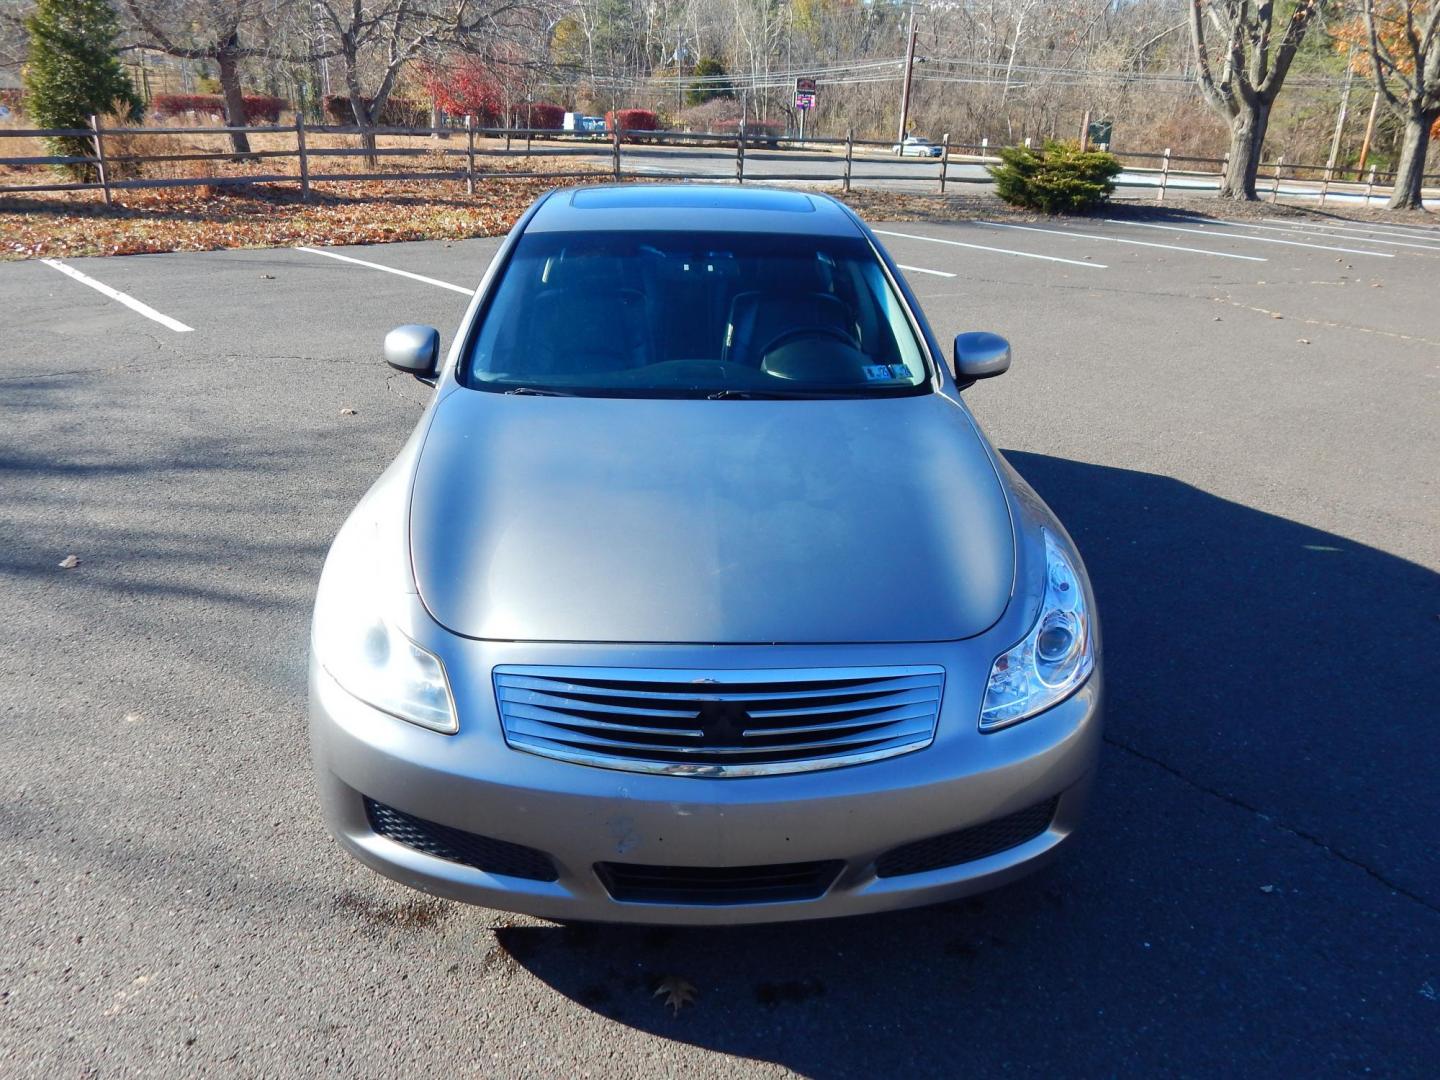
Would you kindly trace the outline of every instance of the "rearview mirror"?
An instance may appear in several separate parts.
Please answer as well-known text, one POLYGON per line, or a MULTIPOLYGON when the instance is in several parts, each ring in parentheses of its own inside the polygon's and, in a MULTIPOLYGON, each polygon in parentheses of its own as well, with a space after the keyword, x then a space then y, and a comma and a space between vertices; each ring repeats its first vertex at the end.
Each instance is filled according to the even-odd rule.
POLYGON ((439 333, 434 327, 417 324, 407 324, 395 328, 386 335, 383 346, 383 358, 388 365, 423 380, 434 379, 437 370, 439 353, 439 333))
POLYGON ((1005 372, 1010 367, 1011 353, 1009 342, 1001 336, 987 332, 969 332, 958 334, 954 340, 954 367, 957 380, 965 382, 996 376, 1005 372))

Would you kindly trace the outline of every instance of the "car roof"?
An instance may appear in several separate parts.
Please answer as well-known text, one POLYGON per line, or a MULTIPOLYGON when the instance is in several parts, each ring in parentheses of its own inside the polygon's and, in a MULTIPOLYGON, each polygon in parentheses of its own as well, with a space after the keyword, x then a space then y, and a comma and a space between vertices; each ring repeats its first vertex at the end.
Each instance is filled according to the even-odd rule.
POLYGON ((546 197, 527 224, 526 232, 623 231, 712 231, 811 235, 856 236, 861 232, 844 206, 824 195, 758 186, 644 183, 577 187, 559 190, 546 197))

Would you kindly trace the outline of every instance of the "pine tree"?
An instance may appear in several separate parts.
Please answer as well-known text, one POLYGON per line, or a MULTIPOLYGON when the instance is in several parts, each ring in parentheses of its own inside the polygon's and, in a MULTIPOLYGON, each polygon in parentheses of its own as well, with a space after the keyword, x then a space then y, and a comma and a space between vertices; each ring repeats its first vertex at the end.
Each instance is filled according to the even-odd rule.
MULTIPOLYGON (((26 112, 40 128, 87 128, 91 114, 113 114, 137 121, 143 113, 143 105, 117 57, 118 20, 108 0, 39 0, 34 11, 24 22, 30 39, 29 60, 23 74, 26 112)), ((54 155, 83 156, 93 153, 89 139, 72 137, 47 140, 54 155)), ((69 166, 74 174, 86 177, 91 171, 91 166, 69 166)))

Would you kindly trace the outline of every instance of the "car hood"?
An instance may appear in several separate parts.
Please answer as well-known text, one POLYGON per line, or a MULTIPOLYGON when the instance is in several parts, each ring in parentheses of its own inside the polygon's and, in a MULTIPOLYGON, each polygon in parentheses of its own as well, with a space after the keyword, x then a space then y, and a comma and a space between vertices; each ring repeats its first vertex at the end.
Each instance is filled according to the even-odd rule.
POLYGON ((410 546, 419 595, 437 621, 457 634, 486 639, 607 642, 796 643, 944 640, 973 636, 993 625, 1007 607, 1014 576, 1014 540, 1006 499, 980 436, 963 409, 940 395, 823 401, 677 400, 529 397, 457 389, 439 402, 416 467, 410 512, 410 546))

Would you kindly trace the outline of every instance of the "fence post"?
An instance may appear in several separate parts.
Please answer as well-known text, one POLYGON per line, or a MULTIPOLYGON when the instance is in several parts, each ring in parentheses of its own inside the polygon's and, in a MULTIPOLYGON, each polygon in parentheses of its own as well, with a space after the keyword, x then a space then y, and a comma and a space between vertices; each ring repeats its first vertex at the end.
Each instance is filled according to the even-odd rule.
POLYGON ((1368 209, 1371 202, 1371 198, 1375 184, 1376 174, 1376 166, 1371 165, 1368 176, 1368 180, 1366 190, 1365 204, 1368 209))
POLYGON ((842 189, 847 194, 851 189, 851 178, 853 155, 853 127, 847 127, 845 146, 845 154, 842 189))
POLYGON ((945 190, 947 165, 948 161, 949 145, 949 133, 947 130, 942 137, 942 153, 940 156, 940 162, 938 186, 939 193, 944 194, 945 190))
POLYGON ((982 137, 981 142, 981 157, 988 157, 988 137, 982 137))
POLYGON ((467 159, 466 186, 467 194, 473 195, 475 188, 475 146, 474 117, 467 113, 465 120, 465 124, 467 139, 467 159))
POLYGON ((1277 201, 1278 190, 1284 159, 1283 154, 1276 162, 1270 197, 1269 201, 1273 203, 1277 201))
POLYGON ((737 130, 736 183, 744 183, 744 157, 745 135, 745 122, 743 118, 737 130))
POLYGON ((108 180, 106 160, 103 145, 100 120, 97 115, 92 114, 89 119, 89 123, 92 130, 92 143, 94 147, 99 179, 102 189, 104 203, 107 209, 112 208, 112 198, 108 180))
POLYGON ((1163 201, 1168 181, 1168 174, 1170 167, 1171 149, 1168 147, 1163 150, 1161 172, 1159 186, 1157 196, 1157 201, 1163 201))
POLYGON ((612 132, 612 159, 613 179, 617 181, 621 180, 621 135, 618 126, 612 132))
POLYGON ((309 193, 308 167, 306 149, 306 140, 303 111, 297 108, 295 115, 296 123, 297 151, 301 201, 308 201, 309 193))

